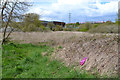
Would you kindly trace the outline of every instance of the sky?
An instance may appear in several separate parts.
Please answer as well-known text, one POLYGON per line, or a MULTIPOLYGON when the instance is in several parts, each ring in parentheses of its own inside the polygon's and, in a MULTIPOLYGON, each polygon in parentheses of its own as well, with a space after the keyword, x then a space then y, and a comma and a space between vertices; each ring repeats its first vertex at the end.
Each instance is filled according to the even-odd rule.
POLYGON ((26 13, 36 13, 40 15, 40 20, 53 21, 60 21, 68 23, 70 22, 72 23, 79 22, 96 21, 107 21, 109 20, 114 22, 117 17, 118 11, 118 1, 120 0, 34 0, 32 4, 33 4, 32 8, 31 6, 28 12, 26 13), (69 13, 71 13, 70 20, 69 22, 69 13))

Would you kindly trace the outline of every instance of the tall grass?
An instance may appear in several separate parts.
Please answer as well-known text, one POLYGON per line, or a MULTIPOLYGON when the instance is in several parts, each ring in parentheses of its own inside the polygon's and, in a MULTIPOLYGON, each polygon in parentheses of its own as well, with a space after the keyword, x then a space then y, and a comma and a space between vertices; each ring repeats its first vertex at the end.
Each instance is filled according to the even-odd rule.
POLYGON ((41 53, 44 52, 48 52, 46 53, 50 54, 52 53, 54 49, 49 46, 44 45, 40 45, 24 44, 18 44, 10 43, 3 46, 3 48, 4 48, 2 57, 3 69, 2 77, 5 78, 77 78, 75 77, 82 78, 94 78, 96 77, 87 73, 82 73, 82 75, 78 69, 77 71, 78 75, 74 70, 74 69, 63 66, 65 65, 63 64, 58 61, 54 60, 51 61, 49 57, 51 56, 42 56, 41 53))

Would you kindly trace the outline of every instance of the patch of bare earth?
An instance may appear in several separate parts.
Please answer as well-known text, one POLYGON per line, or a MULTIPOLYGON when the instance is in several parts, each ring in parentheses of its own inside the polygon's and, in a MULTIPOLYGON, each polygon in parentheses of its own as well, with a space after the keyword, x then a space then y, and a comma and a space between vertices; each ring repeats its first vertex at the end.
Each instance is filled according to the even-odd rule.
POLYGON ((91 73, 95 74, 96 71, 102 75, 114 76, 117 75, 118 65, 118 35, 116 34, 93 34, 81 32, 68 32, 70 31, 63 32, 65 31, 59 32, 59 31, 57 32, 45 32, 47 33, 41 32, 36 32, 26 33, 18 32, 12 33, 11 38, 13 40, 21 41, 21 43, 35 43, 44 42, 48 42, 51 44, 49 45, 54 45, 54 47, 58 46, 62 46, 62 48, 56 48, 55 52, 51 55, 52 59, 56 59, 62 61, 67 65, 65 66, 70 66, 74 65, 76 68, 80 68, 82 70, 84 69, 91 72, 91 73), (80 66, 80 61, 85 57, 87 57, 87 59, 86 63, 82 66, 80 66))

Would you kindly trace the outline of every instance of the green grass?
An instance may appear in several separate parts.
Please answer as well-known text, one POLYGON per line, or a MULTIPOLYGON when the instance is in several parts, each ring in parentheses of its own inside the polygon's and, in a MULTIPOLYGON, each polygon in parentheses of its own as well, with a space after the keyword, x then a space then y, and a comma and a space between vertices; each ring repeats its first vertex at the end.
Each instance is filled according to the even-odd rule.
POLYGON ((60 63, 60 62, 55 60, 51 61, 50 60, 50 55, 46 56, 42 56, 41 53, 44 52, 48 52, 48 54, 52 54, 52 53, 54 49, 49 46, 44 45, 40 45, 24 44, 20 44, 10 43, 3 46, 3 48, 4 48, 2 57, 3 65, 2 63, 3 69, 2 77, 5 78, 78 78, 76 77, 81 78, 94 78, 96 77, 87 73, 81 73, 80 70, 77 70, 77 74, 76 73, 73 68, 65 67, 64 64, 60 63), (78 74, 78 77, 77 75, 78 74))

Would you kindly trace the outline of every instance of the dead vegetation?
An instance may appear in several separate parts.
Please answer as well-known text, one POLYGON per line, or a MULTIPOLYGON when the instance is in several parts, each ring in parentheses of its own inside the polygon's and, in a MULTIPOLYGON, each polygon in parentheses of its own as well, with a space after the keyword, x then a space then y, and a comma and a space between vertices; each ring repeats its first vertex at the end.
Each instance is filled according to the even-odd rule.
POLYGON ((93 73, 94 74, 96 74, 96 72, 100 73, 102 75, 115 76, 117 75, 118 65, 118 35, 116 34, 93 34, 82 32, 68 32, 60 31, 62 32, 57 31, 59 32, 45 32, 47 33, 41 32, 34 32, 28 33, 16 32, 11 34, 13 35, 10 36, 12 40, 19 41, 22 43, 32 43, 37 44, 41 42, 45 42, 50 44, 48 45, 51 45, 55 47, 57 46, 56 50, 55 51, 52 55, 52 59, 56 59, 62 61, 67 65, 65 66, 70 66, 74 65, 77 68, 84 69, 89 71, 93 73), (80 61, 85 57, 87 57, 87 60, 84 66, 80 66, 80 61), (61 46, 60 48, 58 47, 61 46))

